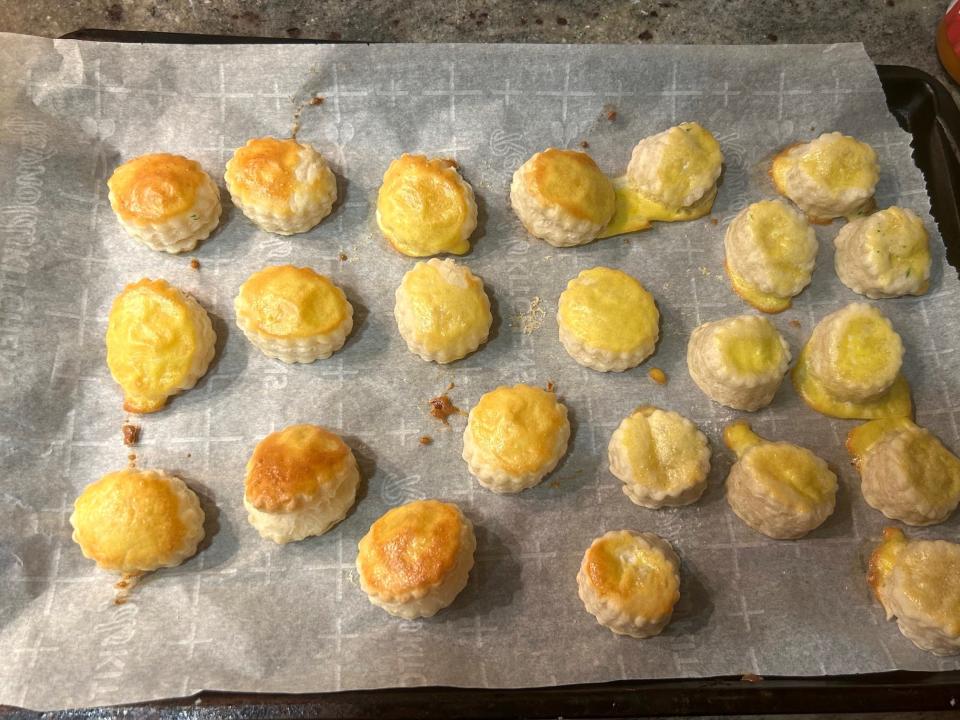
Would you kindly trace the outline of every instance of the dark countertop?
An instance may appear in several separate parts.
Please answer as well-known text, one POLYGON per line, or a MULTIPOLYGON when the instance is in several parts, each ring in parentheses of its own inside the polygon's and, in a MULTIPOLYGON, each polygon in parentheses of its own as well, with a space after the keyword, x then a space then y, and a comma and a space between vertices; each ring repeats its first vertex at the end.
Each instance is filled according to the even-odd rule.
POLYGON ((726 43, 747 44, 863 41, 870 56, 878 63, 903 64, 921 68, 950 83, 935 55, 934 33, 948 0, 632 0, 557 0, 553 2, 517 2, 466 0, 361 1, 279 0, 128 0, 113 2, 109 0, 0 0, 0 30, 55 37, 81 28, 97 28, 320 39, 330 41, 415 42, 726 43))

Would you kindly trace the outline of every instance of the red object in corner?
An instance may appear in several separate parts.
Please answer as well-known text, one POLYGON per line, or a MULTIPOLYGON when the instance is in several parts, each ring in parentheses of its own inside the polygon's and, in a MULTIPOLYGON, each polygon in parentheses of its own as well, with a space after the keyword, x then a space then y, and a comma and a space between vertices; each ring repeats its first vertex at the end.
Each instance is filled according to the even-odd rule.
POLYGON ((950 4, 938 27, 936 42, 937 50, 940 60, 945 69, 955 82, 960 83, 960 0, 953 0, 950 4))

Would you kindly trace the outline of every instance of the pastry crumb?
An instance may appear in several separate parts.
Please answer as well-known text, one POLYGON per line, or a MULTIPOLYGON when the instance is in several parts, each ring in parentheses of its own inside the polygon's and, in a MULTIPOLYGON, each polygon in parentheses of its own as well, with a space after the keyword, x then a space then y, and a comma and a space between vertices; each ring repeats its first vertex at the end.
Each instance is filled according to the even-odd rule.
POLYGON ((618 115, 618 113, 615 107, 611 104, 605 104, 603 107, 603 112, 607 120, 611 122, 616 122, 618 115))
POLYGON ((141 426, 130 423, 125 423, 121 427, 124 445, 130 446, 138 443, 140 435, 141 426))
POLYGON ((666 385, 668 382, 668 378, 666 374, 661 368, 653 367, 648 372, 648 377, 654 382, 660 385, 666 385))
POLYGON ((429 402, 430 412, 431 416, 440 421, 445 425, 449 425, 448 419, 451 415, 464 414, 460 409, 455 406, 446 394, 443 394, 433 398, 429 402))
POLYGON ((792 319, 788 321, 788 323, 791 327, 799 329, 801 326, 801 322, 796 319, 792 319))
POLYGON ((114 586, 116 593, 114 599, 114 604, 119 605, 125 604, 129 599, 131 593, 136 586, 142 574, 143 573, 124 573, 114 586))
POLYGON ((579 143, 579 144, 581 148, 586 149, 590 147, 590 145, 588 141, 584 140, 579 143))
POLYGON ((754 673, 746 673, 741 676, 741 682, 753 683, 757 683, 763 680, 763 677, 754 673))
POLYGON ((560 487, 560 482, 556 480, 549 482, 549 487, 553 489, 559 489, 560 487))
POLYGON ((190 262, 189 263, 189 267, 193 270, 199 270, 201 266, 199 260, 195 258, 191 258, 190 262))
POLYGON ((186 455, 187 458, 191 458, 192 457, 192 453, 188 452, 186 455))
POLYGON ((545 319, 546 315, 545 311, 542 307, 542 302, 540 296, 535 296, 530 302, 529 309, 525 312, 517 314, 513 319, 512 326, 520 329, 523 334, 530 334, 541 328, 545 319))
POLYGON ((711 217, 710 220, 710 224, 715 226, 718 225, 718 219, 715 217, 711 217))
POLYGON ((545 390, 548 392, 555 392, 556 385, 555 384, 553 380, 548 380, 545 386, 545 390))
POLYGON ((341 251, 338 256, 339 261, 344 262, 348 261, 348 257, 346 253, 341 251))
POLYGON ((419 437, 419 444, 424 446, 431 445, 433 441, 432 437, 426 435, 419 437))
POLYGON ((129 467, 134 468, 136 467, 137 456, 136 453, 130 453, 127 457, 129 467))
POLYGON ((318 95, 310 99, 309 104, 315 106, 323 104, 325 100, 324 96, 318 95))

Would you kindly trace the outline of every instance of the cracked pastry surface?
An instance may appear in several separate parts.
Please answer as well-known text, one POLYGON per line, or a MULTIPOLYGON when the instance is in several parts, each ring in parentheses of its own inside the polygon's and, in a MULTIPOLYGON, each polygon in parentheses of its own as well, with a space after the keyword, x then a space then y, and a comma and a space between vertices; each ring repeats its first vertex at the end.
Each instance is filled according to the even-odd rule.
POLYGON ((627 530, 609 532, 594 540, 585 553, 577 576, 578 592, 586 610, 595 617, 600 624, 617 634, 645 638, 659 634, 669 622, 675 605, 680 597, 680 561, 668 542, 652 533, 639 533, 627 530))
POLYGON ((367 534, 360 540, 356 563, 361 588, 373 603, 393 615, 408 619, 432 616, 441 609, 449 606, 466 585, 473 564, 476 541, 472 524, 455 504, 431 500, 418 500, 391 509, 372 524, 367 534))
POLYGON ((705 435, 690 421, 678 413, 651 406, 642 406, 624 419, 612 435, 608 448, 608 460, 611 473, 624 483, 623 491, 632 502, 643 507, 656 508, 686 505, 697 501, 706 488, 710 464, 710 449, 705 435))
POLYGON ((840 280, 853 291, 873 299, 900 297, 904 295, 922 295, 928 291, 931 262, 928 234, 920 218, 907 208, 890 207, 863 218, 853 219, 842 228, 835 239, 835 269, 840 280))
POLYGON ((207 238, 219 223, 221 208, 219 190, 214 182, 197 162, 178 155, 159 153, 139 156, 124 163, 115 169, 108 182, 110 204, 118 220, 129 235, 151 249, 172 253, 179 253, 194 249, 199 242, 207 238))
POLYGON ((306 232, 315 226, 330 213, 337 198, 336 178, 323 157, 313 146, 290 139, 263 137, 249 140, 245 145, 237 149, 226 165, 225 181, 234 204, 259 228, 275 234, 288 235, 306 232))
POLYGON ((272 433, 258 443, 246 466, 243 504, 248 514, 248 520, 263 538, 282 544, 325 533, 344 518, 354 503, 360 478, 357 464, 352 451, 338 435, 320 426, 309 424, 296 424, 272 433))
POLYGON ((809 406, 822 413, 833 417, 871 419, 881 417, 909 416, 912 409, 909 387, 900 372, 904 350, 900 336, 895 332, 889 319, 873 306, 862 303, 852 303, 824 317, 815 327, 792 372, 793 383, 798 393, 809 406))
POLYGON ((483 282, 466 267, 450 259, 432 259, 426 262, 419 262, 405 274, 396 292, 394 313, 399 331, 410 351, 428 362, 449 363, 462 358, 473 352, 487 340, 492 321, 489 299, 484 289, 483 282))
POLYGON ((327 358, 342 347, 353 327, 353 309, 342 290, 329 279, 311 269, 286 265, 268 266, 253 274, 242 284, 234 301, 236 322, 249 341, 266 355, 290 363, 307 363, 327 358))
POLYGON ((603 372, 621 372, 639 364, 653 353, 659 336, 659 313, 652 295, 633 277, 621 271, 605 267, 595 267, 581 272, 567 284, 559 299, 557 316, 560 341, 569 355, 582 365, 603 372))
POLYGON ((752 529, 774 539, 799 539, 822 524, 834 511, 838 485, 837 478, 824 461, 809 450, 789 443, 767 441, 755 434, 747 423, 740 421, 727 425, 724 431, 724 442, 737 456, 737 460, 731 468, 726 481, 726 498, 733 512, 752 529))
POLYGON ((463 457, 470 471, 484 487, 498 493, 515 493, 536 485, 553 470, 566 451, 570 430, 566 407, 550 392, 526 384, 519 384, 512 386, 501 386, 483 395, 469 413, 467 426, 464 432, 463 457))
POLYGON ((781 383, 790 361, 790 352, 786 342, 771 322, 765 318, 751 315, 742 315, 703 324, 694 330, 688 343, 687 364, 691 377, 700 389, 715 402, 740 410, 753 411, 769 405, 781 383))
POLYGON ((731 221, 724 238, 725 254, 725 269, 735 292, 752 306, 764 312, 773 313, 780 312, 790 307, 793 297, 801 292, 810 282, 815 263, 818 245, 814 231, 803 215, 780 200, 766 200, 749 205, 731 221))
POLYGON ((558 247, 581 245, 593 240, 614 215, 615 197, 613 185, 586 153, 565 149, 549 148, 528 159, 513 175, 510 192, 510 199, 513 209, 528 233, 558 247))
POLYGON ((909 540, 900 529, 889 527, 884 530, 882 540, 871 555, 867 579, 889 620, 896 618, 901 633, 921 649, 939 656, 960 655, 960 545, 943 540, 909 540))
POLYGON ((106 336, 106 358, 111 375, 124 392, 124 409, 129 412, 148 413, 162 409, 170 396, 193 387, 206 372, 214 356, 216 337, 208 315, 195 299, 165 281, 144 279, 126 286, 114 300, 109 315, 106 336))
POLYGON ((771 169, 771 177, 778 192, 793 201, 814 222, 828 222, 834 218, 850 216, 870 207, 879 177, 879 169, 875 152, 869 145, 838 132, 824 133, 813 141, 788 147, 774 158, 771 169))
POLYGON ((861 487, 866 503, 887 517, 912 525, 929 525, 945 521, 954 511, 960 501, 960 460, 944 446, 935 435, 904 417, 873 420, 849 431, 846 446, 861 477, 861 487))
POLYGON ((391 245, 400 253, 414 257, 422 257, 445 253, 461 255, 470 250, 469 238, 477 226, 477 207, 472 187, 462 178, 454 161, 442 158, 429 159, 422 155, 404 154, 391 163, 384 175, 377 199, 376 218, 379 228, 391 245))
POLYGON ((195 554, 199 543, 204 537, 204 514, 197 496, 181 479, 163 471, 127 468, 105 475, 87 486, 76 500, 70 522, 73 528, 73 539, 79 546, 84 556, 95 561, 102 569, 129 575, 137 575, 164 567, 174 567, 195 554))

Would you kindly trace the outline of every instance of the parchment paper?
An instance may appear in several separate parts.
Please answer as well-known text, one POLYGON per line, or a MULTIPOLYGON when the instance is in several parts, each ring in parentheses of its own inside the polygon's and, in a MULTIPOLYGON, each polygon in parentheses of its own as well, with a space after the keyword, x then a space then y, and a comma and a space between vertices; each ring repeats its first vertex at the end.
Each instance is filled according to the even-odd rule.
MULTIPOLYGON (((689 333, 699 323, 751 310, 731 292, 722 271, 722 236, 731 217, 746 204, 773 195, 765 170, 771 153, 789 143, 837 129, 874 145, 883 169, 876 200, 913 208, 927 220, 935 259, 931 291, 923 298, 879 301, 903 338, 919 421, 959 450, 960 288, 930 216, 922 177, 911 161, 909 138, 889 115, 875 70, 860 45, 786 47, 454 46, 165 46, 86 43, 2 35, 0 39, 0 368, 2 479, 0 499, 0 702, 42 708, 125 702, 218 689, 254 691, 316 691, 430 684, 501 687, 741 673, 804 675, 960 667, 957 659, 937 659, 914 648, 882 615, 864 580, 865 559, 886 521, 865 504, 841 443, 853 422, 830 421, 805 408, 786 380, 772 406, 749 417, 759 433, 814 448, 843 479, 836 513, 800 543, 768 540, 743 525, 726 506, 722 485, 732 459, 719 440, 723 425, 741 415, 710 402, 689 380, 683 354, 689 333), (219 337, 216 363, 196 388, 172 400, 166 410, 143 418, 138 463, 180 474, 205 498, 208 540, 194 560, 144 579, 127 605, 113 606, 112 576, 97 571, 71 541, 67 517, 83 486, 126 462, 120 392, 105 367, 103 337, 109 304, 122 286, 143 276, 163 277, 194 294, 212 314, 219 337), (219 181, 231 151, 252 136, 288 134, 296 107, 318 93, 325 102, 302 109, 300 135, 329 157, 340 179, 341 201, 332 215, 308 234, 284 239, 259 231, 228 203, 221 228, 191 256, 169 256, 149 251, 124 235, 107 204, 105 180, 120 161, 150 150, 193 156, 219 181), (506 202, 511 173, 531 153, 549 146, 577 147, 583 140, 605 172, 621 174, 637 139, 687 119, 705 124, 721 141, 727 165, 712 217, 562 251, 527 237, 506 202), (404 150, 453 156, 478 194, 481 224, 465 262, 485 280, 497 314, 492 339, 481 351, 447 368, 425 363, 407 351, 392 319, 394 289, 413 262, 389 250, 373 224, 374 197, 387 163, 404 150), (478 527, 477 564, 461 597, 432 620, 403 622, 370 605, 356 583, 356 542, 387 508, 420 496, 457 501, 478 527), (360 460, 365 484, 356 508, 334 531, 282 548, 259 538, 241 506, 243 467, 256 442, 273 429, 306 420, 342 431, 360 460), (499 497, 478 487, 460 457, 465 417, 454 417, 448 430, 427 414, 426 402, 453 383, 449 396, 464 411, 495 385, 554 382, 572 416, 573 436, 568 457, 545 483, 518 496, 499 497), (328 360, 300 367, 269 360, 249 345, 233 323, 232 300, 243 278, 268 263, 308 264, 343 285, 356 311, 356 328, 344 349, 328 360), (584 548, 602 532, 623 527, 654 531, 670 540, 683 558, 682 596, 673 621, 660 637, 644 641, 615 637, 582 609, 574 578, 584 548), (560 347, 554 315, 558 294, 579 270, 596 265, 617 266, 637 276, 653 293, 661 311, 661 337, 655 357, 623 375, 581 369, 560 347), (630 504, 607 469, 606 448, 612 430, 634 406, 652 402, 688 415, 709 435, 714 452, 709 491, 694 507, 650 512, 630 504), (537 296, 547 313, 541 329, 525 335, 514 322, 537 296), (666 370, 670 384, 660 387, 646 377, 651 366, 666 370)), ((860 297, 841 286, 832 268, 834 225, 816 228, 822 246, 812 286, 775 322, 796 353, 820 316, 860 297)), ((958 517, 912 536, 957 539, 958 517)))

